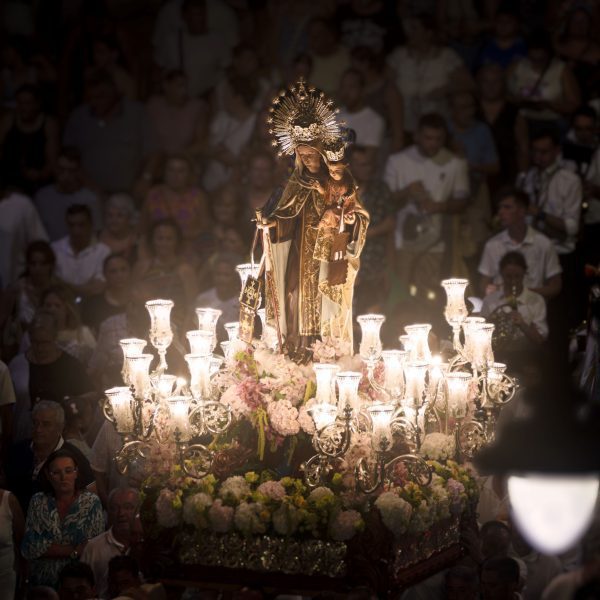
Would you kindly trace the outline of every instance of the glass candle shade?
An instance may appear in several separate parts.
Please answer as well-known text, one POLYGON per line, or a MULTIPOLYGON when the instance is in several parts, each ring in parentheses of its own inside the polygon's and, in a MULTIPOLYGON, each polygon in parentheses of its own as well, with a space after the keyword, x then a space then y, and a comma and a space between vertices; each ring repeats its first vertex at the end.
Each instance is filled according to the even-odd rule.
POLYGON ((448 363, 443 363, 440 355, 434 355, 431 360, 428 371, 428 376, 429 394, 432 401, 435 400, 435 394, 437 394, 438 388, 448 368, 448 363))
POLYGON ((314 422, 316 430, 319 431, 335 422, 337 414, 337 409, 335 405, 327 404, 321 404, 317 403, 307 410, 314 422))
POLYGON ((360 409, 360 402, 358 394, 358 389, 362 376, 360 372, 346 371, 344 372, 339 372, 336 376, 336 380, 338 388, 338 408, 342 411, 348 404, 357 413, 360 409))
POLYGON ((265 308, 257 309, 257 313, 259 316, 261 321, 262 329, 261 339, 265 346, 270 349, 275 351, 278 347, 278 339, 277 332, 276 328, 268 324, 266 318, 266 312, 265 308))
POLYGON ((189 441, 191 434, 191 430, 189 422, 189 416, 190 398, 187 396, 172 396, 167 401, 170 418, 170 422, 169 424, 172 436, 177 432, 179 433, 179 441, 184 442, 189 441))
POLYGON ((111 388, 104 392, 109 401, 112 410, 116 431, 122 434, 127 434, 133 432, 134 428, 133 407, 133 397, 129 388, 124 386, 111 388))
POLYGON ((404 366, 408 356, 408 352, 403 350, 384 350, 381 354, 384 364, 384 388, 391 396, 393 400, 399 400, 402 396, 404 389, 404 366))
POLYGON ((428 338, 431 328, 431 324, 413 324, 405 327, 406 334, 409 336, 409 343, 410 347, 409 351, 410 355, 410 361, 415 362, 429 362, 431 359, 431 352, 429 347, 428 338))
POLYGON ((136 356, 127 357, 129 371, 131 380, 131 384, 134 388, 134 393, 137 398, 146 398, 150 391, 151 387, 150 377, 149 373, 150 365, 154 357, 150 354, 143 354, 136 356))
POLYGON ((370 416, 372 425, 371 439, 373 450, 385 450, 390 448, 392 443, 391 423, 391 419, 395 409, 394 405, 390 403, 375 403, 366 408, 370 416))
POLYGON ((190 374, 190 388, 195 399, 196 398, 209 399, 211 388, 210 378, 211 366, 213 359, 212 355, 185 354, 185 359, 187 363, 190 374))
POLYGON ((408 352, 409 353, 407 357, 407 360, 410 356, 411 342, 409 335, 404 334, 400 336, 399 335, 399 340, 402 345, 403 350, 408 352))
POLYGON ((411 361, 406 364, 405 371, 405 378, 406 382, 405 391, 405 399, 412 399, 413 405, 420 409, 424 401, 424 394, 426 383, 426 376, 428 371, 429 363, 424 361, 411 361))
POLYGON ((170 316, 174 303, 170 300, 157 299, 146 302, 145 305, 150 315, 151 322, 150 329, 150 343, 160 352, 166 352, 173 339, 173 335, 170 320, 170 316))
POLYGON ((313 367, 316 377, 316 402, 319 404, 327 404, 336 405, 335 388, 335 375, 339 372, 339 368, 336 364, 319 363, 315 363, 313 367))
POLYGON ((210 362, 210 376, 212 377, 218 373, 224 361, 224 358, 218 355, 212 354, 210 362))
POLYGON ((507 368, 507 364, 497 362, 493 362, 488 364, 488 370, 487 372, 488 380, 495 383, 500 382, 507 368))
POLYGON ((185 333, 190 346, 190 353, 200 355, 211 355, 213 346, 213 332, 206 330, 197 329, 199 330, 191 330, 185 333))
POLYGON ((469 388, 472 380, 472 374, 464 372, 450 372, 445 374, 445 378, 447 389, 447 393, 448 411, 456 418, 464 418, 467 413, 469 388))
POLYGON ((361 328, 361 340, 359 348, 359 355, 365 360, 377 360, 381 355, 382 349, 382 345, 380 337, 380 333, 381 327, 385 321, 385 316, 377 314, 365 314, 357 317, 357 321, 361 328))
POLYGON ((202 307, 195 310, 198 321, 198 329, 204 331, 210 331, 213 335, 213 342, 210 350, 211 352, 215 349, 217 342, 216 329, 218 320, 222 314, 222 310, 202 307))
POLYGON ((462 325, 464 336, 463 352, 466 359, 470 362, 472 362, 473 354, 473 335, 474 329, 484 322, 485 324, 485 318, 481 317, 467 317, 464 321, 462 325))
POLYGON ((488 364, 494 362, 492 347, 492 337, 495 326, 491 323, 477 323, 472 330, 472 357, 471 361, 477 368, 481 370, 488 364))
POLYGON ((157 391, 161 398, 165 398, 171 395, 173 392, 174 387, 177 381, 177 377, 174 375, 165 374, 163 373, 156 377, 151 377, 151 382, 157 391))
POLYGON ((447 301, 444 313, 447 322, 454 330, 459 329, 464 320, 468 316, 468 312, 464 297, 465 291, 469 283, 467 279, 450 278, 442 281, 441 284, 445 291, 447 296, 447 301))
POLYGON ((130 356, 137 356, 143 353, 144 348, 147 344, 146 340, 135 338, 126 338, 119 341, 123 354, 123 365, 121 375, 122 373, 123 380, 126 385, 131 385, 130 376, 128 369, 128 365, 127 358, 130 356))
POLYGON ((240 329, 239 321, 234 322, 229 322, 224 325, 225 330, 228 336, 228 340, 231 341, 239 339, 239 327, 240 329))

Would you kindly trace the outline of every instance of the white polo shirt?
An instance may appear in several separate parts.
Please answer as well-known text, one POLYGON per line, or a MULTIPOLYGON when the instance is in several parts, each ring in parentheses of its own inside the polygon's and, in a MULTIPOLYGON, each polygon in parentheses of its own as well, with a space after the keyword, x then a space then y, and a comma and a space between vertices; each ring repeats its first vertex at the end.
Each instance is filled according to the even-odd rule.
POLYGON ((494 236, 487 242, 484 248, 478 270, 481 275, 490 277, 495 284, 502 284, 499 269, 499 264, 502 257, 509 252, 516 251, 524 255, 527 265, 527 271, 525 275, 524 284, 526 288, 539 288, 550 278, 562 272, 556 249, 549 238, 528 226, 526 235, 523 241, 519 243, 510 238, 507 229, 494 236))
MULTIPOLYGON (((546 306, 544 298, 539 294, 528 289, 524 288, 521 294, 516 298, 518 311, 527 325, 533 324, 541 335, 546 339, 548 335, 548 327, 546 319, 546 306)), ((501 289, 489 294, 484 298, 481 310, 481 315, 487 318, 496 310, 501 307, 505 307, 506 312, 512 312, 512 308, 507 304, 508 300, 503 289, 501 289)))
POLYGON ((110 248, 106 245, 93 239, 89 246, 77 253, 74 252, 70 244, 68 235, 58 240, 51 244, 56 256, 56 275, 67 284, 79 286, 84 285, 95 279, 103 280, 103 264, 104 260, 111 252, 110 248))
MULTIPOLYGON (((580 178, 575 174, 559 165, 558 161, 554 164, 542 171, 535 167, 519 176, 519 186, 529 195, 531 205, 540 207, 542 211, 559 218, 565 222, 566 238, 552 239, 558 254, 566 254, 574 251, 579 224, 582 200, 582 188, 580 178)), ((545 233, 545 222, 540 222, 536 227, 545 233)))
MULTIPOLYGON (((392 192, 400 191, 412 183, 420 181, 435 202, 441 203, 451 199, 464 199, 470 194, 467 162, 444 148, 433 158, 422 155, 415 144, 403 151, 393 154, 388 158, 385 169, 384 180, 392 192)), ((426 216, 423 221, 423 232, 416 240, 409 242, 403 239, 403 229, 406 218, 411 214, 419 214, 417 207, 410 201, 398 211, 395 236, 396 248, 404 248, 417 251, 426 249, 430 252, 444 252, 444 245, 442 241, 436 242, 441 236, 443 214, 435 214, 426 216)))
POLYGON ((355 145, 371 147, 379 147, 382 143, 384 135, 384 120, 378 113, 368 106, 364 106, 361 110, 354 112, 350 112, 344 108, 341 109, 338 115, 339 120, 344 121, 347 127, 355 131, 356 137, 355 145))

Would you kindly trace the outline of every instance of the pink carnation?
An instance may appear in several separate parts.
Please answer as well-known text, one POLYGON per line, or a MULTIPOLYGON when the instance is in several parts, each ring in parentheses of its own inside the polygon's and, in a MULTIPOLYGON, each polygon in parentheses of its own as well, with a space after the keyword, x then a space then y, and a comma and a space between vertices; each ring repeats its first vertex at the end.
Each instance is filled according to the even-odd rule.
POLYGON ((208 510, 208 517, 211 528, 214 532, 221 533, 225 533, 230 531, 232 527, 234 515, 234 509, 231 507, 223 505, 223 501, 220 499, 216 499, 208 510))
POLYGON ((283 436, 295 435, 299 432, 300 428, 298 421, 298 410, 287 400, 279 400, 281 401, 271 402, 268 406, 267 411, 271 427, 277 433, 283 436))
POLYGON ((282 500, 286 494, 285 489, 281 483, 276 481, 267 481, 258 486, 257 491, 259 493, 270 499, 277 500, 282 500))
POLYGON ((346 541, 352 538, 355 534, 363 525, 363 521, 360 513, 354 510, 348 510, 344 511, 340 511, 333 520, 330 525, 330 533, 332 538, 337 541, 346 541))

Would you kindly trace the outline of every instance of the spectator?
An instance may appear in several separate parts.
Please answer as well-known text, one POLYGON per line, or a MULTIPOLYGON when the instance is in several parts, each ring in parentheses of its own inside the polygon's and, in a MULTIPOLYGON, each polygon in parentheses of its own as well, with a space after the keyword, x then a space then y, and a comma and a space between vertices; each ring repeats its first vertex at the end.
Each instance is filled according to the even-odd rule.
POLYGON ((350 157, 350 169, 357 182, 361 204, 369 212, 370 222, 367 232, 368 242, 365 246, 361 255, 361 266, 357 288, 357 302, 363 306, 362 299, 363 293, 376 289, 380 297, 385 290, 387 281, 386 272, 390 265, 389 256, 392 245, 392 235, 395 225, 395 218, 390 191, 385 182, 375 176, 375 158, 363 147, 357 145, 353 147, 350 157))
POLYGON ((216 31, 209 29, 207 15, 207 2, 203 0, 184 0, 180 4, 180 10, 181 26, 163 34, 155 36, 155 50, 154 57, 156 64, 164 70, 181 69, 185 72, 188 82, 190 94, 194 97, 203 96, 212 89, 219 80, 224 70, 229 64, 231 60, 230 46, 226 38, 216 31))
POLYGON ((8 192, 3 186, 0 178, 0 286, 7 287, 16 281, 23 273, 26 261, 26 250, 29 244, 36 240, 47 240, 47 234, 31 200, 21 194, 8 192))
POLYGON ((576 109, 580 102, 580 92, 576 81, 569 67, 561 60, 555 57, 551 42, 545 32, 538 31, 531 35, 527 42, 528 55, 511 66, 508 73, 508 86, 510 98, 521 108, 521 113, 527 121, 530 138, 547 127, 561 127, 563 118, 576 109))
POLYGON ((501 282, 499 267, 501 258, 509 251, 518 251, 522 253, 528 266, 524 282, 526 287, 548 299, 558 296, 561 289, 561 268, 555 248, 550 240, 527 224, 527 217, 529 202, 527 195, 518 190, 507 188, 499 194, 498 218, 503 231, 488 240, 484 248, 478 270, 480 275, 480 290, 483 295, 493 292, 501 282))
POLYGON ((238 255, 224 252, 217 255, 212 264, 212 279, 214 287, 200 294, 195 300, 195 307, 212 307, 222 311, 218 327, 218 339, 227 339, 223 327, 225 323, 239 320, 239 304, 240 282, 235 267, 242 260, 238 255))
POLYGON ((492 322, 502 322, 504 318, 509 320, 511 333, 503 332, 509 336, 509 340, 498 339, 497 344, 503 346, 515 344, 524 339, 534 345, 542 344, 548 335, 548 326, 546 320, 546 305, 542 296, 524 287, 523 283, 527 268, 527 264, 523 255, 518 252, 507 252, 500 261, 499 269, 502 280, 502 287, 484 298, 481 314, 492 322))
POLYGON ((257 114, 252 107, 257 95, 258 89, 256 82, 244 80, 237 78, 231 78, 225 94, 224 108, 217 111, 209 126, 209 135, 205 152, 208 162, 202 179, 204 188, 210 193, 228 181, 244 147, 248 142, 255 126, 257 114))
POLYGON ((108 246, 112 254, 121 254, 130 261, 134 259, 137 253, 138 235, 135 227, 136 221, 136 211, 134 201, 128 194, 120 193, 110 196, 105 204, 104 217, 104 228, 99 232, 98 241, 108 246))
POLYGON ((26 596, 26 600, 61 600, 57 592, 52 588, 48 586, 34 586, 29 588, 26 596))
POLYGON ((20 569, 18 563, 18 559, 20 555, 19 549, 23 538, 24 528, 24 517, 20 506, 15 496, 5 489, 0 488, 0 589, 7 599, 14 599, 17 586, 17 573, 20 569))
POLYGON ((75 456, 79 470, 79 477, 83 486, 89 486, 94 483, 94 477, 88 462, 79 450, 64 440, 62 436, 62 432, 64 425, 64 411, 58 402, 43 400, 33 406, 31 413, 33 428, 31 439, 26 439, 13 445, 6 466, 6 473, 8 488, 14 493, 23 509, 27 509, 32 495, 39 490, 41 485, 40 472, 46 460, 54 450, 64 449, 70 451, 75 456))
POLYGON ((599 142, 597 113, 590 105, 584 105, 577 109, 572 117, 571 126, 562 145, 560 162, 564 166, 578 175, 584 181, 592 163, 592 158, 599 142))
POLYGON ((57 258, 57 276, 70 287, 77 296, 88 296, 100 292, 104 286, 102 271, 103 260, 110 254, 110 249, 104 244, 96 239, 93 230, 92 214, 88 206, 76 204, 68 208, 66 218, 68 235, 54 242, 52 246, 57 258))
POLYGON ((62 350, 57 344, 57 323, 53 314, 45 311, 39 311, 34 318, 29 331, 30 347, 24 352, 14 357, 9 365, 16 397, 14 420, 14 441, 21 441, 31 436, 31 420, 30 411, 36 402, 47 399, 59 402, 66 396, 76 396, 92 390, 82 363, 62 350))
POLYGON ((4 462, 6 459, 13 434, 13 417, 14 405, 16 401, 15 394, 8 367, 4 362, 0 361, 0 459, 4 462))
POLYGON ((58 577, 58 588, 60 600, 95 600, 97 597, 94 575, 89 565, 82 562, 72 562, 66 564, 61 570, 58 577))
POLYGON ((101 206, 97 195, 83 185, 81 166, 81 155, 78 149, 73 147, 63 147, 58 156, 56 168, 55 182, 40 189, 35 195, 34 202, 51 242, 53 242, 67 235, 66 215, 69 207, 76 204, 88 206, 92 214, 94 230, 98 231, 101 227, 101 206))
POLYGON ((519 585, 519 565, 513 558, 507 557, 489 559, 483 563, 481 570, 481 584, 482 600, 514 600, 520 597, 518 593, 519 585))
POLYGON ((451 97, 450 105, 451 115, 449 126, 452 142, 458 155, 464 157, 468 161, 471 199, 463 217, 461 236, 462 242, 462 255, 469 267, 472 274, 476 272, 477 261, 484 243, 489 236, 491 220, 491 206, 487 177, 499 174, 499 161, 493 138, 488 126, 476 118, 476 101, 470 92, 458 92, 451 97))
POLYGON ((388 63, 395 75, 397 87, 403 99, 405 131, 415 134, 420 116, 432 112, 447 115, 446 95, 452 90, 474 90, 474 84, 469 73, 459 57, 452 49, 438 45, 436 41, 435 21, 425 14, 404 21, 407 38, 407 45, 396 48, 388 57, 388 63))
POLYGON ((480 51, 477 61, 478 66, 489 65, 496 65, 504 70, 517 60, 524 58, 527 54, 527 47, 524 40, 520 34, 519 20, 518 16, 514 11, 510 3, 508 2, 500 5, 496 12, 493 24, 493 30, 491 38, 485 43, 480 51))
POLYGON ((141 212, 141 220, 142 232, 147 236, 153 224, 161 220, 172 219, 177 223, 183 235, 183 253, 189 260, 193 260, 206 243, 206 239, 210 228, 210 222, 208 202, 206 195, 195 183, 193 164, 189 158, 183 155, 172 155, 166 160, 164 168, 163 181, 151 189, 144 202, 141 212))
POLYGON ((115 556, 110 561, 108 567, 109 597, 114 598, 123 596, 128 597, 147 597, 152 595, 153 600, 166 600, 166 594, 161 584, 154 584, 142 583, 137 561, 132 556, 115 556))
POLYGON ((106 284, 105 289, 100 293, 84 299, 81 309, 83 322, 97 335, 100 326, 104 320, 113 315, 120 314, 124 312, 131 299, 131 266, 129 262, 124 256, 117 254, 111 254, 104 260, 103 273, 106 284))
POLYGON ((446 123, 440 115, 430 114, 421 117, 414 145, 401 152, 390 156, 386 165, 384 179, 392 192, 394 200, 402 207, 397 214, 396 231, 395 237, 397 253, 396 259, 399 278, 403 281, 415 286, 418 297, 427 298, 430 293, 438 290, 440 280, 445 269, 443 263, 444 251, 447 257, 454 249, 451 241, 445 233, 451 222, 450 215, 458 213, 466 206, 469 195, 468 175, 466 162, 453 154, 445 147, 447 135, 446 123))
POLYGON ((380 115, 385 120, 385 127, 384 134, 389 138, 390 152, 397 152, 401 150, 404 144, 403 100, 395 83, 385 68, 385 64, 380 54, 374 52, 369 48, 360 46, 354 48, 352 52, 352 66, 361 72, 365 81, 364 95, 366 104, 380 115))
POLYGON ((42 297, 41 308, 46 311, 54 317, 58 329, 57 342, 58 347, 86 365, 96 344, 93 333, 87 326, 82 324, 79 313, 74 302, 73 296, 69 289, 64 286, 54 286, 47 289, 42 297))
POLYGON ((0 121, 0 159, 2 172, 5 182, 16 187, 26 194, 31 195, 50 180, 57 158, 59 143, 59 128, 55 119, 44 113, 39 89, 35 85, 25 84, 18 89, 16 95, 16 105, 14 114, 7 114, 0 121))
POLYGON ((393 25, 396 18, 393 4, 380 1, 361 2, 360 0, 354 0, 339 7, 335 19, 340 23, 341 41, 344 46, 352 50, 358 47, 367 48, 375 54, 381 54, 388 49, 390 40, 393 36, 393 25))
POLYGON ((583 181, 584 196, 588 207, 584 215, 583 239, 582 256, 585 262, 591 264, 596 264, 600 263, 600 250, 597 240, 600 239, 600 148, 597 148, 592 156, 590 166, 587 170, 584 183, 583 181))
POLYGON ((312 59, 312 67, 309 83, 331 96, 336 94, 342 75, 350 65, 349 50, 339 43, 337 27, 333 21, 320 18, 313 18, 308 27, 309 52, 312 59))
POLYGON ((63 437, 67 443, 77 448, 89 462, 91 458, 91 449, 86 440, 84 434, 91 421, 93 410, 89 404, 95 400, 94 394, 86 394, 86 395, 63 399, 62 405, 65 415, 65 424, 63 430, 63 437))
POLYGON ((104 71, 96 71, 86 79, 87 102, 75 109, 69 117, 65 127, 64 143, 78 148, 81 152, 83 169, 91 184, 98 187, 102 192, 113 193, 133 189, 139 176, 142 180, 136 183, 140 186, 152 180, 158 146, 154 131, 143 105, 120 97, 117 89, 110 75, 104 71))
POLYGON ((260 150, 249 159, 248 170, 246 174, 246 184, 243 189, 244 202, 243 219, 244 224, 251 226, 251 221, 256 218, 255 211, 263 207, 267 202, 273 192, 275 180, 275 159, 272 154, 260 150))
POLYGON ((78 456, 74 451, 63 446, 49 455, 43 465, 41 486, 43 490, 33 495, 28 509, 22 548, 23 556, 30 561, 30 570, 29 577, 31 584, 57 586, 61 570, 71 561, 79 558, 88 540, 102 532, 104 521, 100 500, 96 495, 85 490, 86 483, 80 472, 82 467, 78 456))
POLYGON ((474 569, 461 565, 457 565, 446 572, 444 580, 444 587, 443 591, 445 600, 479 600, 479 578, 477 573, 474 569))
POLYGON ((208 103, 203 100, 189 95, 187 78, 183 70, 175 69, 166 72, 162 78, 161 89, 161 94, 152 96, 147 103, 147 112, 159 139, 159 147, 162 154, 171 155, 186 152, 196 154, 204 143, 208 128, 208 103))
POLYGON ((32 85, 37 83, 37 75, 35 67, 30 63, 30 55, 31 53, 29 41, 25 36, 12 36, 3 42, 2 53, 2 86, 1 90, 2 94, 2 106, 7 109, 14 109, 16 105, 16 94, 20 87, 24 85, 32 85))
POLYGON ((107 505, 109 529, 89 541, 82 554, 81 560, 91 566, 95 579, 99 598, 108 598, 108 566, 111 559, 116 556, 127 555, 137 540, 137 514, 140 502, 138 491, 132 488, 117 488, 112 490, 108 498, 108 507, 107 505))
POLYGON ((479 103, 480 119, 490 127, 498 153, 500 165, 500 173, 495 176, 489 176, 488 180, 492 194, 503 186, 515 181, 518 171, 526 168, 528 160, 528 144, 527 123, 515 105, 508 101, 506 90, 506 76, 504 71, 497 65, 492 64, 484 66, 478 71, 477 80, 479 95, 479 103))
POLYGON ((197 293, 197 284, 195 272, 183 256, 183 236, 179 227, 175 221, 167 219, 154 222, 149 231, 147 241, 150 255, 148 259, 140 259, 133 268, 133 281, 144 289, 144 297, 172 299, 175 304, 173 317, 181 319, 188 314, 187 310, 192 307, 192 302, 197 293))
POLYGON ((91 64, 86 70, 86 75, 90 75, 95 70, 103 70, 110 75, 120 96, 129 100, 135 100, 137 96, 136 83, 123 65, 123 55, 117 39, 112 35, 101 35, 92 40, 91 64))
POLYGON ((365 91, 365 79, 361 72, 356 69, 350 68, 344 72, 340 81, 339 98, 342 106, 339 115, 340 120, 345 121, 347 127, 356 133, 355 144, 368 148, 374 154, 381 145, 384 134, 384 121, 382 117, 366 104, 365 91))

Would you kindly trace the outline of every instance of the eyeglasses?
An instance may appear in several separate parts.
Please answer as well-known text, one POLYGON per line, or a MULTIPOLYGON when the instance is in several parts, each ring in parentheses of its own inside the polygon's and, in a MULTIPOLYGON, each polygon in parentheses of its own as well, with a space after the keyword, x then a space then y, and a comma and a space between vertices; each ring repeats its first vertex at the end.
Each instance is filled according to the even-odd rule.
POLYGON ((60 477, 61 474, 67 475, 71 475, 77 472, 77 468, 75 467, 68 467, 66 468, 60 471, 60 469, 49 471, 49 473, 52 477, 56 477, 56 478, 60 477))

